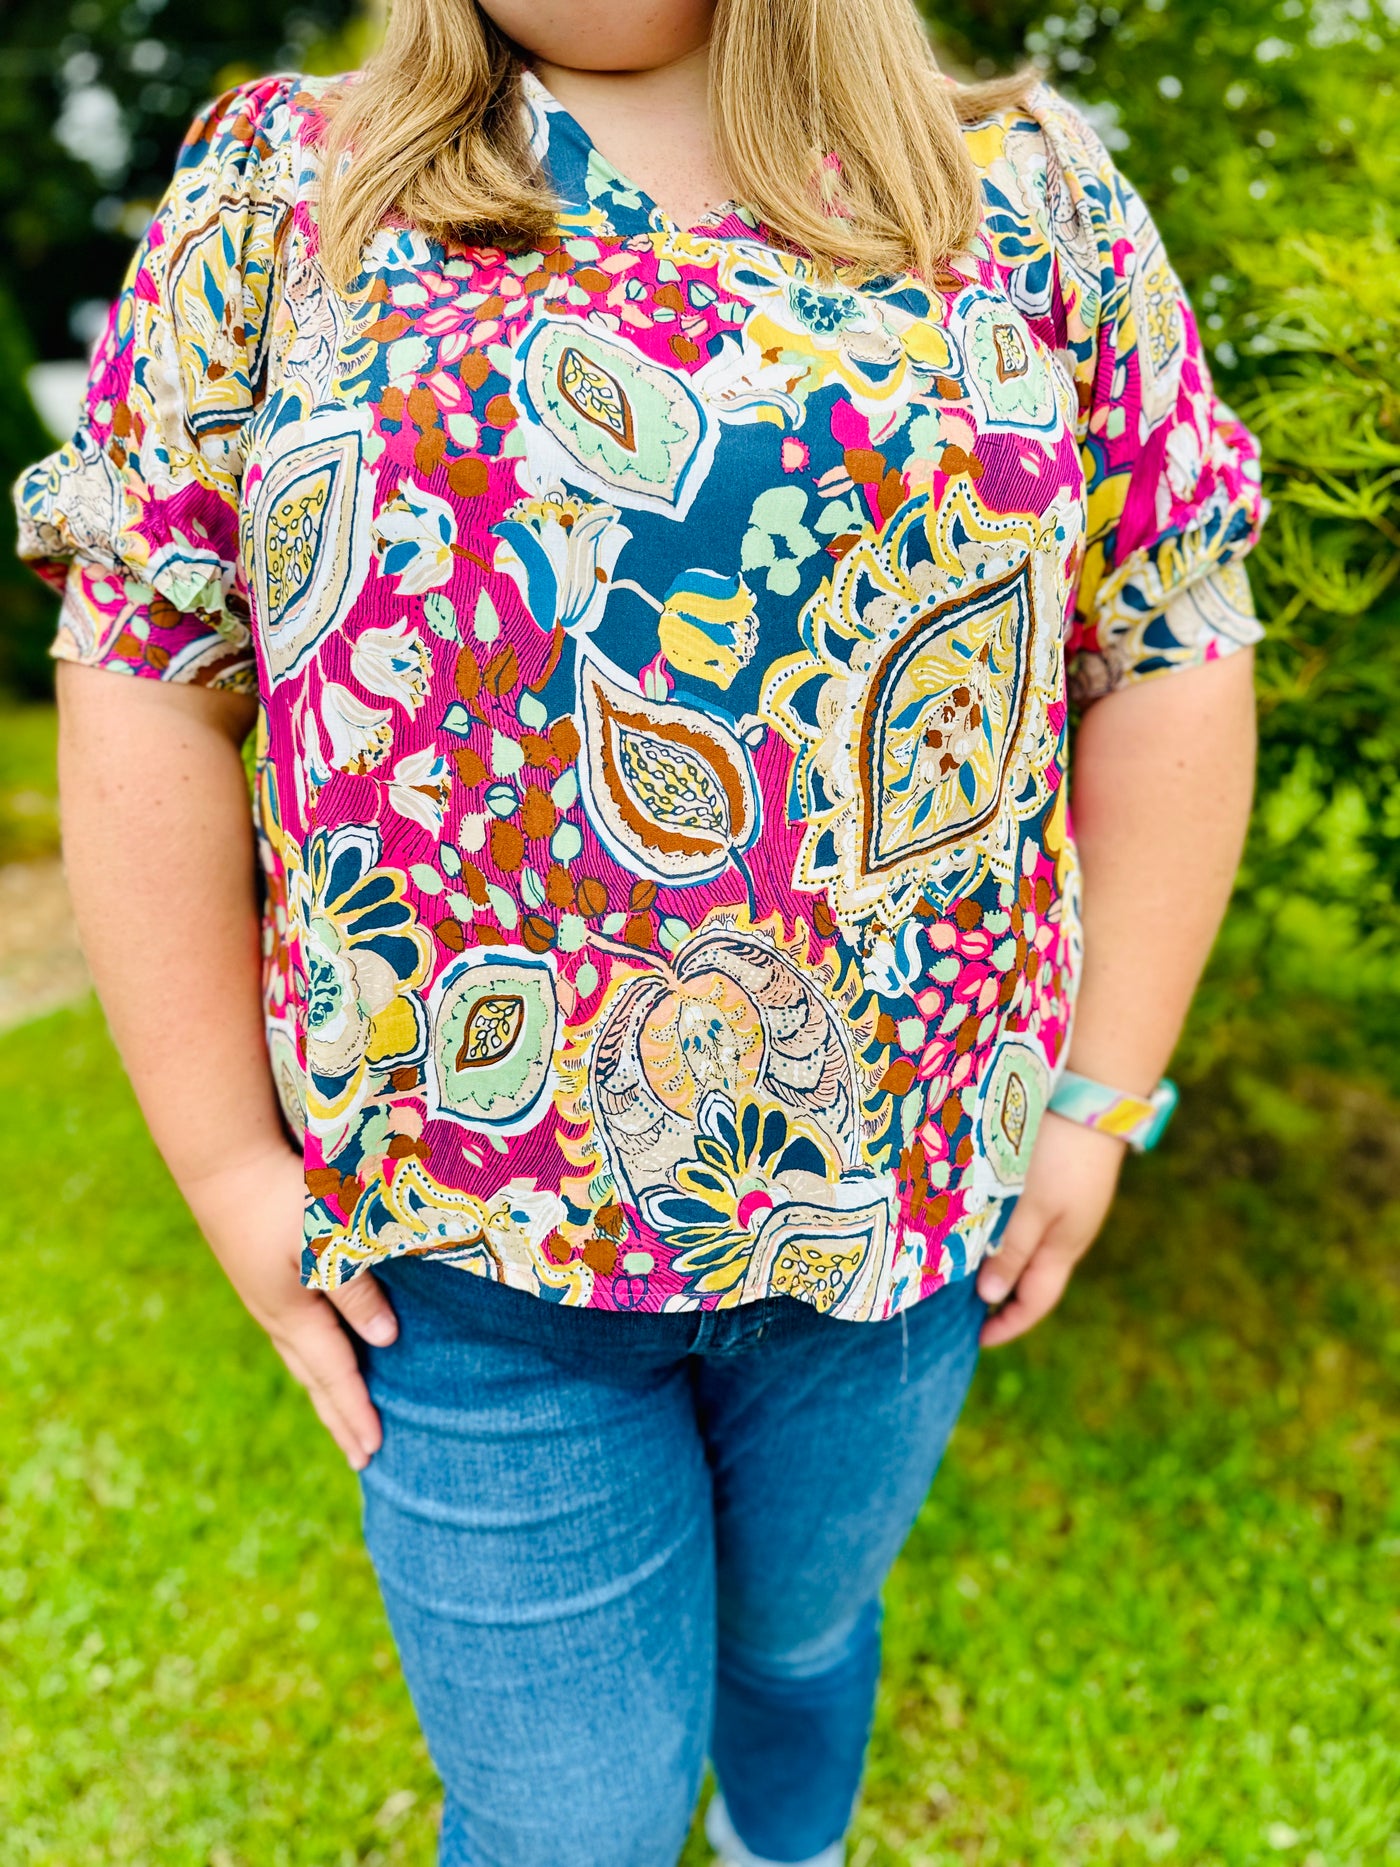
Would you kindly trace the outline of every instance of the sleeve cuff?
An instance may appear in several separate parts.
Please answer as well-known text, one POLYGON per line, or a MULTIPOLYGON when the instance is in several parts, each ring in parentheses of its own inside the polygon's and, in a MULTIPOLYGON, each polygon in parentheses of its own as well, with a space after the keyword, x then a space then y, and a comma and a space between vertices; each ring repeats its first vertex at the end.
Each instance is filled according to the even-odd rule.
POLYGON ((1124 627, 1118 627, 1095 647, 1082 649, 1072 657, 1068 671, 1071 698, 1080 706, 1114 691, 1158 675, 1201 665, 1260 642, 1265 633, 1256 613, 1248 577, 1242 562, 1232 562, 1176 592, 1163 607, 1124 627))

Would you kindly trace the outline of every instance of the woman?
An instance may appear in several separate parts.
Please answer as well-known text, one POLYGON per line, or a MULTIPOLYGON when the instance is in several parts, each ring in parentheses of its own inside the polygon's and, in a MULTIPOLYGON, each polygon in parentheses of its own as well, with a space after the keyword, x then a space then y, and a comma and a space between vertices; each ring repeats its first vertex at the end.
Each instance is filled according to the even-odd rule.
POLYGON ((101 999, 159 1145, 217 1256, 363 1480, 369 1545, 445 1791, 444 1863, 663 1867, 682 1847, 707 1752, 719 1779, 709 1833, 726 1861, 837 1862, 856 1795, 877 1677, 879 1587, 930 1482, 982 1343, 1006 1342, 1049 1312, 1105 1216, 1127 1142, 1154 1139, 1171 1097, 1158 1083, 1229 891, 1251 790, 1253 621, 1240 564, 1262 515, 1251 439, 1214 400, 1192 320, 1147 214, 1083 121, 1044 88, 959 92, 935 73, 908 0, 397 1, 384 50, 354 83, 273 79, 238 88, 197 121, 96 356, 84 425, 22 488, 26 550, 65 594, 59 640, 67 858, 101 999), (240 746, 257 722, 255 864, 240 746), (1071 692, 1085 705, 1074 738, 1074 836, 1065 785, 1071 692))

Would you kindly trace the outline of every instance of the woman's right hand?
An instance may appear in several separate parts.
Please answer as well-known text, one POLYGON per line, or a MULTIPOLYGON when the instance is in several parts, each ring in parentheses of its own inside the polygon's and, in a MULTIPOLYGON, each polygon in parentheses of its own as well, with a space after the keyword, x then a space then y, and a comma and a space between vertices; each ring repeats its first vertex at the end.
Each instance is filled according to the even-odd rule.
POLYGON ((280 1144, 271 1153, 218 1169, 182 1188, 207 1239, 247 1310, 268 1334, 291 1374, 306 1390, 317 1413, 354 1469, 362 1470, 381 1444, 382 1431, 350 1342, 335 1312, 366 1341, 382 1347, 397 1338, 397 1320, 383 1288, 371 1274, 363 1273, 329 1297, 304 1287, 300 1280, 304 1188, 301 1158, 280 1144))

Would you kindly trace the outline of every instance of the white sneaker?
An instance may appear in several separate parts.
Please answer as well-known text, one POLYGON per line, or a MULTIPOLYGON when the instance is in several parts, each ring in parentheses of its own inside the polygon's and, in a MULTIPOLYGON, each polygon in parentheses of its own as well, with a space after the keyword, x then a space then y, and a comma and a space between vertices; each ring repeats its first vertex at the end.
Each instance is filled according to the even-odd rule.
MULTIPOLYGON (((782 1867, 774 1863, 753 1854, 743 1843, 734 1828, 721 1794, 717 1790, 707 1808, 704 1826, 706 1837, 718 1856, 722 1867, 782 1867)), ((834 1843, 820 1854, 802 1863, 793 1863, 790 1867, 842 1867, 845 1857, 844 1839, 834 1843)))

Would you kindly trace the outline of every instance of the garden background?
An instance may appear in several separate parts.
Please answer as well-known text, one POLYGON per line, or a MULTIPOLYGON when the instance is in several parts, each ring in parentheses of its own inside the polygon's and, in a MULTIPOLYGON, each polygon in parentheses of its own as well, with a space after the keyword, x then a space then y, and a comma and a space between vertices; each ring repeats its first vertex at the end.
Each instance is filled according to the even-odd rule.
MULTIPOLYGON (((1039 0, 948 0, 929 11, 950 63, 982 74, 1035 57, 1091 114, 1153 206, 1199 309, 1218 380, 1263 436, 1275 519, 1252 570, 1271 638, 1262 656, 1263 773, 1256 824, 1236 902, 1177 1065, 1185 1111, 1161 1154, 1130 1166, 1121 1204, 1060 1314, 1026 1342, 986 1360, 942 1478, 891 1586, 886 1674, 869 1789, 850 1858, 858 1867, 1166 1862, 1360 1867, 1400 1861, 1400 725, 1400 20, 1398 0, 1135 0, 1052 11, 1039 0)), ((10 565, 0 542, 0 994, 0 1179, 6 1187, 0 1354, 0 1867, 386 1867, 430 1862, 436 1797, 357 1532, 356 1487, 201 1247, 147 1141, 91 1001, 20 1020, 79 981, 56 887, 48 598, 10 565)), ((232 81, 271 68, 337 69, 358 57, 368 30, 344 0, 293 9, 256 0, 8 0, 0 30, 0 457, 6 478, 51 444, 25 388, 32 363, 81 357, 196 105, 232 81)), ((541 1769, 568 1732, 540 1731, 541 1769)))

